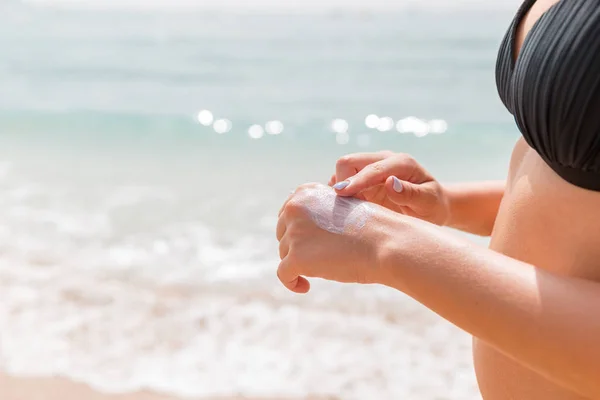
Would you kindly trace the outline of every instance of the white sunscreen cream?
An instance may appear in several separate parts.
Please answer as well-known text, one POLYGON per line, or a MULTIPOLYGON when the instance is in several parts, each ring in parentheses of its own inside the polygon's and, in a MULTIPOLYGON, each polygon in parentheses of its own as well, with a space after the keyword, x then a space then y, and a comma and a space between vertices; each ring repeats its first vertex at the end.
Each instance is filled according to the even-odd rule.
POLYGON ((360 229, 363 227, 375 210, 368 202, 354 198, 338 196, 331 188, 324 186, 306 189, 304 193, 306 196, 306 210, 313 221, 322 229, 335 234, 340 234, 360 229))

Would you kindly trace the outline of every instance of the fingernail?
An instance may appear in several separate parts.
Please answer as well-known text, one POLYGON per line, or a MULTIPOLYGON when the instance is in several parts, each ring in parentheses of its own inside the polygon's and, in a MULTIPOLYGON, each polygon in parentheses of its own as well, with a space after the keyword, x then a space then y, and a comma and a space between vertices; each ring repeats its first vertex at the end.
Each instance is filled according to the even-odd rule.
POLYGON ((398 178, 394 176, 393 179, 393 187, 394 191, 399 193, 402 192, 403 188, 403 186, 401 182, 398 178))
POLYGON ((333 188, 337 190, 341 190, 347 187, 350 183, 347 179, 346 181, 339 182, 334 185, 333 184, 333 188))

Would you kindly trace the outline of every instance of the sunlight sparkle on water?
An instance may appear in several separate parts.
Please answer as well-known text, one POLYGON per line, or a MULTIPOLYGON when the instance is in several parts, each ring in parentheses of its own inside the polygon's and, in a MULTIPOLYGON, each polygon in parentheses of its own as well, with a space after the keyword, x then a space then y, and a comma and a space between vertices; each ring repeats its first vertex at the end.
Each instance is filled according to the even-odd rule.
POLYGON ((248 135, 253 139, 259 139, 264 136, 264 131, 262 127, 262 126, 256 124, 251 126, 248 130, 248 135))
MULTIPOLYGON (((411 133, 418 137, 423 137, 429 134, 444 134, 448 129, 448 123, 443 119, 435 119, 427 120, 418 118, 414 116, 410 116, 400 119, 396 123, 393 118, 388 116, 380 117, 375 114, 370 114, 365 117, 365 124, 368 129, 374 129, 380 132, 387 132, 395 129, 400 133, 411 133)), ((208 127, 212 126, 213 130, 218 134, 223 134, 231 131, 233 127, 232 121, 225 118, 215 119, 214 114, 209 110, 205 109, 199 111, 196 116, 197 123, 208 127)), ((279 120, 270 120, 263 125, 255 124, 249 127, 248 132, 249 137, 256 139, 262 138, 265 134, 274 135, 279 135, 283 133, 284 129, 284 123, 279 120)), ((348 134, 349 128, 349 122, 341 118, 334 118, 329 124, 329 130, 336 134, 336 142, 340 144, 345 144, 349 143, 350 137, 348 134)), ((360 147, 366 147, 370 145, 372 137, 368 134, 362 134, 356 137, 356 144, 360 147)))
POLYGON ((379 119, 379 122, 377 128, 380 132, 386 132, 392 130, 394 126, 394 120, 390 117, 383 117, 379 119))
POLYGON ((284 129, 284 126, 282 122, 277 120, 266 122, 265 129, 268 134, 274 135, 278 135, 282 133, 284 129))
POLYGON ((416 128, 417 128, 420 121, 418 118, 411 116, 400 120, 397 122, 396 127, 397 131, 401 133, 407 133, 414 132, 416 128))
POLYGON ((232 122, 226 119, 219 119, 214 122, 213 127, 214 131, 219 134, 221 134, 226 133, 230 131, 232 127, 232 122))
POLYGON ((366 124, 367 128, 374 129, 378 127, 380 122, 380 120, 378 116, 374 114, 369 114, 365 119, 365 126, 366 124))
POLYGON ((432 120, 428 122, 429 127, 429 131, 434 134, 439 134, 444 133, 448 130, 448 125, 446 121, 438 119, 434 120, 432 120))
POLYGON ((347 132, 349 128, 349 125, 347 121, 343 119, 334 119, 331 123, 330 127, 333 132, 338 133, 347 132))
POLYGON ((208 110, 201 110, 197 115, 197 121, 202 125, 206 126, 210 126, 213 122, 214 118, 212 112, 208 110))
POLYGON ((421 120, 417 120, 419 121, 415 124, 413 131, 414 135, 418 137, 423 137, 430 133, 429 124, 426 122, 421 120))

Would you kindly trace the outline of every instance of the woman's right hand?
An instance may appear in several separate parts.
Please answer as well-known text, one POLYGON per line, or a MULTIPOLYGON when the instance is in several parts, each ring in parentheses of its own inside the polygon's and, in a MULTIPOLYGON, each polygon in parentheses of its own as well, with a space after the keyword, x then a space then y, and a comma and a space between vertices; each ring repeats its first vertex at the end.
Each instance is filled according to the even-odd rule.
POLYGON ((376 153, 357 153, 344 156, 339 159, 336 164, 336 172, 329 181, 329 185, 335 189, 338 195, 355 197, 375 203, 397 212, 431 222, 438 225, 446 225, 450 218, 450 209, 448 197, 442 185, 438 182, 413 158, 407 154, 386 152, 376 153))

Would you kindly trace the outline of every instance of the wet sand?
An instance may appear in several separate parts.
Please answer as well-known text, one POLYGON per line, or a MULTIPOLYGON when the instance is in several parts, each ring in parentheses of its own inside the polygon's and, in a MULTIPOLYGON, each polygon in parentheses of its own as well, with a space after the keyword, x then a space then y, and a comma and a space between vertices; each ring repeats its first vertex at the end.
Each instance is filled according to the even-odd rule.
MULTIPOLYGON (((288 398, 281 398, 261 399, 257 398, 237 397, 183 398, 142 391, 122 394, 107 394, 99 392, 84 384, 74 382, 64 378, 19 378, 0 374, 0 399, 5 400, 293 400, 288 398)), ((320 400, 333 399, 335 398, 312 397, 308 397, 301 400, 320 400)))

